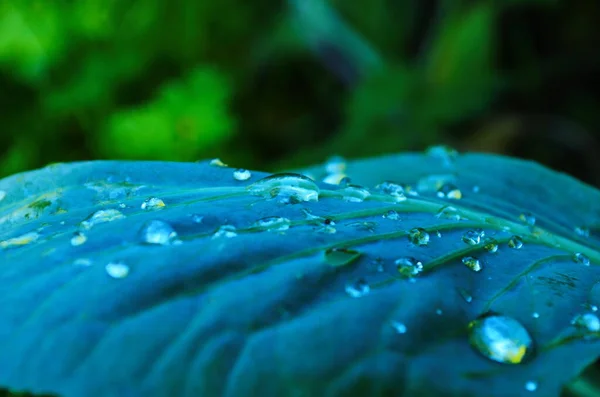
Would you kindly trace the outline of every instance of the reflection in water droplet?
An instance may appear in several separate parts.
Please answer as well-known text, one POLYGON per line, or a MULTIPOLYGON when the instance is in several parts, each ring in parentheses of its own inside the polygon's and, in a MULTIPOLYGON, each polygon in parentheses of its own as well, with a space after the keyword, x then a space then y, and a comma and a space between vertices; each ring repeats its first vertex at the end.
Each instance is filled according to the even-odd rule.
POLYGON ((105 268, 106 271, 109 276, 116 279, 121 279, 126 277, 129 275, 130 269, 124 262, 120 261, 114 261, 116 262, 111 262, 106 265, 105 268))
POLYGON ((533 352, 533 341, 528 331, 520 322, 513 318, 501 315, 488 313, 470 322, 468 326, 469 340, 472 346, 484 356, 494 361, 509 364, 520 364, 530 356, 533 352))
POLYGON ((347 294, 354 298, 358 298, 362 297, 366 295, 370 292, 370 288, 368 284, 364 279, 360 278, 354 282, 346 285, 345 290, 347 294))
POLYGON ((423 271, 423 263, 413 257, 404 256, 406 257, 401 257, 395 260, 396 269, 403 277, 410 278, 414 277, 423 271))
POLYGON ((533 381, 527 381, 525 384, 525 389, 528 391, 533 392, 537 390, 538 386, 537 382, 533 381))
POLYGON ((40 236, 37 232, 29 232, 22 235, 2 241, 0 241, 0 248, 6 249, 8 248, 26 245, 34 242, 38 240, 40 236))
POLYGON ((399 220, 401 219, 400 215, 397 211, 393 210, 389 210, 389 211, 385 213, 382 217, 387 219, 394 220, 399 220))
POLYGON ((588 238, 590 234, 590 230, 588 227, 582 226, 578 226, 580 227, 575 227, 574 230, 575 231, 577 235, 588 238))
POLYGON ((464 233, 462 237, 462 241, 469 245, 476 245, 480 244, 481 240, 485 235, 485 232, 481 229, 477 229, 473 230, 469 230, 464 233))
POLYGON ((575 253, 573 256, 573 261, 577 263, 581 264, 585 266, 590 266, 590 258, 585 255, 581 253, 575 253))
POLYGON ((571 324, 580 330, 586 332, 600 332, 600 320, 596 314, 590 313, 585 314, 578 314, 572 319, 571 324))
POLYGON ((444 206, 437 212, 436 217, 441 219, 445 219, 457 221, 463 219, 456 208, 451 206, 444 206))
POLYGON ((109 222, 116 220, 126 218, 120 211, 113 209, 107 209, 105 210, 100 210, 95 212, 83 221, 81 222, 80 226, 85 229, 90 229, 98 224, 109 222))
POLYGON ((403 334, 407 332, 407 328, 406 325, 400 322, 396 321, 391 321, 391 325, 398 334, 403 334))
POLYGON ((277 198, 281 203, 290 204, 308 201, 318 201, 320 190, 313 180, 303 175, 291 173, 283 173, 281 174, 276 174, 263 178, 247 187, 250 194, 267 198, 277 198))
POLYGON ((231 225, 221 225, 217 230, 214 234, 213 233, 212 239, 221 238, 232 238, 237 236, 237 230, 235 226, 231 225))
POLYGON ((530 212, 525 212, 519 215, 519 220, 531 226, 535 225, 536 221, 536 219, 534 215, 530 212))
POLYGON ((508 247, 515 249, 521 249, 523 246, 523 241, 521 237, 513 235, 508 242, 508 247))
POLYGON ((438 189, 437 194, 438 197, 442 198, 458 200, 462 198, 462 192, 455 185, 451 184, 448 183, 443 185, 438 189))
POLYGON ((330 248, 325 251, 325 261, 330 265, 336 267, 348 265, 358 259, 361 255, 361 253, 355 250, 344 248, 330 248))
POLYGON ((87 241, 87 238, 85 234, 81 232, 75 232, 70 241, 71 245, 74 246, 79 246, 83 244, 87 241))
POLYGON ((141 205, 141 209, 146 210, 155 210, 164 208, 166 206, 164 202, 164 201, 159 198, 155 197, 153 197, 146 199, 141 205))
POLYGON ((424 246, 428 245, 430 238, 429 234, 425 229, 417 227, 410 230, 408 234, 408 238, 411 243, 418 246, 424 246))
POLYGON ((209 164, 210 166, 221 167, 227 167, 228 165, 223 162, 218 158, 216 158, 211 160, 210 160, 209 164))
POLYGON ((267 217, 257 220, 252 226, 263 230, 274 231, 283 231, 289 229, 291 222, 289 219, 283 217, 275 216, 267 217))
POLYGON ((355 185, 349 185, 341 190, 344 200, 350 202, 363 202, 366 198, 370 196, 371 194, 367 189, 361 186, 355 185))
POLYGON ((176 231, 175 231, 171 225, 163 221, 159 220, 152 220, 145 222, 140 231, 140 238, 142 242, 148 244, 165 245, 169 245, 177 235, 176 231))
POLYGON ((346 172, 347 165, 346 161, 342 156, 336 155, 331 157, 326 161, 325 166, 325 172, 329 174, 338 174, 346 172))
POLYGON ((463 288, 459 288, 458 291, 461 296, 467 303, 471 303, 473 299, 472 295, 465 289, 463 288))
POLYGON ((237 169, 233 171, 233 178, 238 181, 245 181, 251 178, 252 175, 250 171, 245 169, 237 169))
POLYGON ((481 271, 482 268, 480 260, 472 256, 462 257, 462 263, 466 266, 473 271, 477 272, 481 271))
POLYGON ((84 258, 79 258, 73 261, 73 265, 78 266, 87 267, 92 265, 92 261, 90 259, 84 258))
POLYGON ((498 248, 498 243, 496 239, 490 237, 483 239, 483 248, 488 252, 493 253, 497 252, 498 248))

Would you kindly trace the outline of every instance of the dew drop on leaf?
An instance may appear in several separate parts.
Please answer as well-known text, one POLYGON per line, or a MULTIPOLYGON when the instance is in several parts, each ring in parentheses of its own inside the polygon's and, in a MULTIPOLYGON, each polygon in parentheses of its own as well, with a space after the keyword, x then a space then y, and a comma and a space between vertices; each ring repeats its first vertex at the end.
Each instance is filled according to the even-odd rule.
POLYGON ((483 230, 479 229, 473 229, 465 232, 462 237, 462 241, 467 244, 472 246, 480 244, 481 240, 484 236, 485 234, 483 230))
POLYGON ((227 167, 228 165, 226 164, 218 158, 213 158, 215 159, 210 160, 209 164, 210 166, 219 167, 227 167))
POLYGON ((440 198, 444 198, 449 199, 458 200, 462 198, 462 193, 458 187, 457 187, 453 184, 448 183, 443 185, 437 190, 437 196, 440 198))
POLYGON ((109 222, 125 218, 125 216, 119 211, 115 209, 108 209, 104 210, 99 210, 93 213, 80 224, 81 227, 88 230, 98 224, 109 222))
POLYGON ((221 225, 215 232, 212 237, 212 239, 221 238, 232 238, 237 236, 237 230, 235 226, 231 225, 221 225))
POLYGON ((444 206, 436 213, 436 217, 442 219, 446 219, 456 221, 463 219, 456 208, 451 206, 444 206))
POLYGON ((463 288, 459 288, 458 291, 461 296, 467 303, 471 303, 473 299, 472 295, 465 289, 463 288))
POLYGON ((423 271, 423 266, 422 262, 418 260, 413 257, 405 256, 406 257, 401 257, 395 260, 396 268, 400 275, 407 278, 411 278, 416 276, 423 271))
POLYGON ((533 353, 533 341, 527 329, 518 321, 514 318, 497 314, 491 314, 487 313, 468 323, 469 342, 478 352, 489 359, 500 363, 511 364, 520 364, 533 353))
POLYGON ((383 215, 382 216, 383 218, 393 220, 399 220, 401 219, 400 215, 397 211, 393 210, 389 210, 383 215))
POLYGON ((534 215, 530 212, 525 212, 519 215, 519 220, 525 223, 530 226, 534 226, 536 222, 536 219, 534 215))
POLYGON ((327 263, 332 266, 337 267, 348 265, 358 259, 361 255, 361 253, 355 250, 344 248, 331 248, 326 250, 324 256, 327 263))
POLYGON ((349 185, 341 190, 344 200, 350 202, 363 202, 366 198, 370 196, 371 194, 367 189, 361 186, 355 185, 349 185))
POLYGON ((404 334, 407 332, 407 328, 405 324, 401 322, 397 321, 391 321, 391 323, 390 323, 393 329, 399 334, 404 334))
POLYGON ((587 227, 583 226, 579 226, 574 228, 575 233, 580 236, 588 238, 590 234, 590 229, 587 227))
POLYGON ((533 381, 527 381, 525 384, 525 389, 530 392, 533 392, 537 390, 538 386, 537 382, 533 381))
POLYGON ((490 253, 494 253, 498 251, 498 244, 497 240, 491 237, 488 237, 483 240, 483 247, 486 251, 490 253))
POLYGON ((477 272, 481 271, 482 268, 480 260, 472 256, 462 257, 462 263, 471 270, 477 272))
POLYGON ((171 243, 177 236, 176 232, 171 225, 166 222, 159 220, 152 220, 145 222, 140 231, 140 238, 143 243, 148 244, 163 245, 167 245, 171 243))
POLYGON ((155 197, 153 197, 146 199, 141 205, 141 209, 144 210, 155 210, 164 208, 166 206, 163 200, 159 198, 155 197))
POLYGON ((75 232, 70 241, 71 245, 74 246, 79 246, 83 244, 87 241, 87 236, 82 232, 75 232))
POLYGON ((384 182, 376 186, 376 189, 380 191, 384 194, 392 197, 394 202, 398 202, 405 201, 406 199, 405 191, 402 185, 389 181, 384 181, 384 182))
POLYGON ((252 175, 250 171, 245 169, 237 169, 233 171, 233 178, 238 181, 245 181, 251 178, 252 175))
POLYGON ((291 222, 288 218, 281 217, 277 216, 271 216, 269 217, 261 218, 254 223, 253 226, 262 230, 275 231, 283 231, 289 229, 291 222))
POLYGON ((113 278, 118 279, 123 279, 129 275, 130 269, 128 265, 121 261, 117 261, 113 262, 110 262, 105 266, 105 270, 108 275, 113 278))
POLYGON ((362 297, 366 295, 370 292, 370 288, 368 284, 365 279, 361 278, 351 283, 347 284, 345 288, 346 293, 350 296, 354 298, 358 298, 362 297))
POLYGON ((580 330, 586 332, 600 332, 600 320, 596 314, 590 313, 584 314, 578 314, 572 319, 571 324, 580 330))
POLYGON ((29 232, 22 235, 2 241, 0 241, 0 248, 4 249, 21 246, 27 245, 34 242, 38 240, 40 236, 38 232, 29 232))
POLYGON ((508 247, 514 249, 521 249, 523 246, 523 241, 521 237, 514 235, 509 239, 508 243, 508 247))
POLYGON ((428 245, 430 238, 429 234, 425 229, 417 227, 410 230, 408 234, 408 238, 411 243, 418 246, 424 246, 428 245))
POLYGON ((288 204, 303 202, 318 201, 320 190, 313 180, 301 174, 289 173, 280 173, 271 175, 261 179, 246 187, 250 194, 267 198, 277 198, 281 203, 288 204))
POLYGON ((579 253, 575 253, 573 256, 573 261, 577 263, 581 264, 585 266, 589 266, 590 264, 590 259, 585 254, 579 253))

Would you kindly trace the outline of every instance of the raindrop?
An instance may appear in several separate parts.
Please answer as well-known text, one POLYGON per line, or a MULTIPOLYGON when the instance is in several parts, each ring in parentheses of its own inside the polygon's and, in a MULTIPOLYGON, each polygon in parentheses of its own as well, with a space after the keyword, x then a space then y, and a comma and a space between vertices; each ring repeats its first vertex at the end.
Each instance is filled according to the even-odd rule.
POLYGON ((400 214, 397 211, 393 210, 389 210, 381 217, 392 220, 400 220, 401 218, 400 214))
POLYGON ((345 172, 347 167, 346 160, 342 157, 337 155, 331 157, 326 161, 325 165, 325 169, 326 173, 331 174, 340 174, 345 172))
POLYGON ((153 197, 146 199, 141 205, 141 209, 144 210, 155 210, 164 208, 166 206, 163 200, 159 198, 153 197))
POLYGON ((490 237, 483 239, 483 248, 488 252, 493 253, 497 252, 498 248, 498 243, 496 239, 490 237))
POLYGON ((585 332, 600 332, 600 320, 596 314, 590 313, 584 314, 579 314, 574 317, 571 322, 575 327, 585 332))
POLYGON ((267 198, 278 198, 281 203, 293 203, 313 201, 318 201, 319 195, 319 189, 313 180, 303 175, 291 173, 281 173, 272 175, 261 179, 246 187, 250 194, 267 198))
POLYGON ((326 250, 324 254, 326 262, 330 265, 336 267, 344 266, 349 264, 353 262, 358 259, 361 255, 361 253, 355 250, 344 248, 331 248, 326 250))
POLYGON ((7 195, 6 191, 0 190, 0 201, 4 200, 7 195))
POLYGON ((462 241, 467 244, 472 246, 480 244, 481 240, 485 235, 485 232, 481 229, 476 229, 472 230, 469 230, 464 233, 462 237, 462 241))
POLYGON ((520 322, 513 318, 497 314, 487 313, 472 321, 468 324, 469 341, 474 348, 484 356, 494 361, 507 364, 519 364, 525 361, 533 352, 534 345, 531 336, 527 330, 520 322))
POLYGON ((436 217, 442 219, 446 219, 456 221, 463 219, 456 208, 451 206, 444 206, 436 213, 436 217))
POLYGON ((406 325, 401 322, 395 321, 391 321, 391 325, 395 331, 399 334, 404 334, 407 332, 407 328, 406 325))
POLYGON ((578 226, 580 227, 575 227, 574 230, 577 235, 588 238, 590 234, 590 230, 588 227, 582 226, 578 226))
POLYGON ((521 249, 523 246, 523 241, 521 237, 514 235, 509 239, 508 243, 508 247, 510 248, 517 249, 521 249))
POLYGON ((269 216, 271 217, 267 217, 257 220, 252 226, 263 230, 274 231, 283 231, 289 229, 291 222, 288 218, 281 217, 277 216, 269 216))
POLYGON ((0 242, 0 248, 6 249, 12 247, 21 246, 29 244, 38 240, 40 236, 37 232, 29 232, 20 236, 8 239, 0 242))
POLYGON ((140 237, 142 242, 148 244, 165 245, 169 245, 177 236, 176 232, 171 225, 166 222, 159 220, 152 220, 145 222, 140 231, 140 237))
POLYGON ((121 279, 126 277, 129 275, 130 269, 128 265, 121 261, 117 261, 115 262, 111 262, 106 265, 105 268, 106 271, 109 276, 116 279, 121 279))
POLYGON ((590 264, 590 259, 585 254, 579 253, 575 253, 573 256, 573 261, 577 263, 581 264, 585 266, 589 266, 590 264))
POLYGON ((467 303, 471 303, 473 299, 472 295, 465 289, 463 288, 459 288, 458 291, 461 296, 467 303))
POLYGON ((477 272, 481 271, 482 268, 480 260, 472 256, 462 257, 462 263, 466 266, 473 271, 477 272))
POLYGON ((424 246, 428 245, 430 238, 429 234, 425 229, 417 227, 410 230, 408 234, 408 238, 411 243, 418 246, 424 246))
POLYGON ((233 171, 233 178, 238 181, 245 181, 251 178, 252 175, 250 171, 245 169, 237 169, 233 171))
POLYGON ((459 188, 452 184, 447 183, 443 185, 438 189, 437 194, 438 197, 442 198, 458 200, 462 198, 462 193, 459 188))
POLYGON ((530 392, 533 392, 537 390, 538 386, 537 382, 533 381, 527 381, 525 384, 525 389, 530 392))
POLYGON ((215 159, 210 160, 209 164, 210 166, 221 167, 225 167, 229 166, 220 160, 222 159, 217 158, 213 158, 215 159))
POLYGON ((70 241, 71 245, 74 246, 79 246, 83 244, 87 241, 87 238, 85 234, 81 232, 75 232, 70 241))
POLYGON ((403 277, 410 278, 417 276, 421 272, 423 271, 423 263, 413 257, 401 257, 395 260, 396 269, 403 277))
POLYGON ((119 211, 115 209, 108 209, 106 210, 100 210, 93 213, 80 224, 81 227, 88 230, 98 224, 109 222, 116 220, 125 218, 125 216, 119 211))
POLYGON ((221 225, 217 230, 213 235, 212 238, 213 239, 225 237, 223 238, 232 238, 237 236, 237 230, 235 226, 231 225, 221 225))
POLYGON ((519 215, 519 220, 531 226, 534 226, 536 222, 536 219, 534 215, 530 212, 525 212, 519 215))
POLYGON ((370 196, 371 194, 367 189, 361 186, 355 185, 349 185, 341 190, 344 200, 350 202, 363 202, 366 198, 370 196))
POLYGON ((365 279, 361 278, 354 282, 346 285, 345 290, 347 294, 354 298, 358 298, 362 297, 366 295, 370 292, 370 288, 368 284, 365 279))

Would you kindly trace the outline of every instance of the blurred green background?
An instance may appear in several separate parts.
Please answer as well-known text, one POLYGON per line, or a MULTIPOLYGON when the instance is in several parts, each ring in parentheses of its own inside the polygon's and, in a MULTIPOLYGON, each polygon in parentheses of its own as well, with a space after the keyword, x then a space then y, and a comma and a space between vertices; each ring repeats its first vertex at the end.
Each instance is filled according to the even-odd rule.
POLYGON ((321 162, 334 153, 351 158, 408 150, 421 150, 433 144, 448 144, 458 149, 501 153, 533 159, 600 186, 600 96, 591 88, 600 82, 600 5, 599 1, 513 0, 496 1, 424 0, 250 0, 0 0, 0 177, 56 162, 92 159, 150 159, 188 161, 217 157, 233 166, 271 171, 321 162))

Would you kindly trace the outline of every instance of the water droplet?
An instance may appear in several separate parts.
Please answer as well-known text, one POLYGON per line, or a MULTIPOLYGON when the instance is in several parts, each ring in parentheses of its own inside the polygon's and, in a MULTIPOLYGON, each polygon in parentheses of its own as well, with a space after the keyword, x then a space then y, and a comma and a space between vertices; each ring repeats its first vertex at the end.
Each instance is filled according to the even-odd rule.
POLYGON ((424 246, 428 245, 430 238, 429 234, 425 229, 417 227, 410 230, 408 234, 408 238, 411 243, 418 246, 424 246))
POLYGON ((289 229, 291 222, 289 219, 277 216, 273 216, 267 217, 257 220, 253 225, 255 227, 263 230, 274 231, 283 231, 289 229))
POLYGON ((210 160, 209 164, 210 166, 221 167, 228 167, 228 165, 223 162, 218 158, 216 158, 211 160, 210 160))
POLYGON ((199 224, 203 222, 204 216, 203 216, 199 214, 192 214, 191 217, 193 222, 199 224))
POLYGON ((213 233, 212 239, 221 238, 232 238, 237 236, 237 230, 235 226, 231 225, 221 225, 217 230, 214 234, 213 233))
POLYGON ((456 221, 463 219, 456 208, 451 206, 444 206, 437 212, 436 217, 442 219, 446 219, 456 221))
POLYGON ((116 262, 111 262, 106 265, 105 268, 106 271, 109 276, 116 279, 121 279, 126 277, 129 275, 130 269, 128 265, 121 261, 114 261, 116 262))
POLYGON ((347 167, 346 161, 342 156, 337 155, 331 157, 326 161, 325 165, 325 169, 326 173, 331 174, 341 174, 345 172, 347 167))
POLYGON ((573 261, 577 263, 581 264, 585 266, 589 266, 590 264, 590 259, 585 254, 579 253, 575 253, 573 256, 573 261))
POLYGON ((583 226, 579 226, 574 228, 575 233, 580 236, 588 238, 590 234, 590 229, 587 227, 583 226))
POLYGON ((396 269, 403 277, 410 278, 417 276, 421 272, 423 271, 423 263, 413 257, 401 257, 395 260, 396 269))
POLYGON ((92 261, 90 259, 84 258, 79 258, 73 261, 73 265, 77 266, 88 267, 92 265, 92 261))
POLYGON ((0 201, 4 200, 7 195, 6 191, 0 190, 0 201))
POLYGON ((575 327, 585 332, 600 332, 600 320, 596 314, 590 313, 584 314, 579 314, 574 317, 571 322, 575 327))
POLYGON ((124 203, 120 203, 119 202, 118 207, 122 209, 126 208, 126 204, 124 203))
POLYGON ((75 232, 70 241, 71 245, 74 246, 79 246, 83 244, 87 241, 87 238, 85 234, 81 232, 75 232))
POLYGON ((471 303, 473 299, 472 295, 465 289, 463 288, 459 288, 458 291, 461 296, 467 303, 471 303))
POLYGON ((233 178, 238 181, 245 181, 251 178, 252 175, 250 171, 245 169, 237 169, 233 171, 233 178))
POLYGON ((370 292, 370 288, 368 284, 364 279, 360 278, 354 282, 346 285, 345 290, 347 294, 354 298, 358 298, 362 297, 366 295, 370 292))
POLYGON ((488 252, 493 253, 497 252, 498 248, 498 243, 496 239, 489 237, 488 237, 483 240, 483 248, 488 252))
POLYGON ((442 236, 441 232, 440 231, 436 229, 435 232, 435 234, 437 238, 441 238, 442 236))
POLYGON ((462 263, 466 266, 473 271, 477 272, 481 271, 482 268, 480 260, 472 256, 462 257, 462 263))
POLYGON ((278 198, 281 203, 295 203, 309 201, 318 201, 319 195, 319 189, 313 180, 303 175, 291 173, 284 173, 280 174, 276 174, 263 178, 246 187, 250 194, 260 196, 264 198, 278 198))
POLYGON ((528 331, 520 322, 513 318, 497 314, 488 313, 472 321, 468 324, 469 340, 472 346, 484 356, 494 361, 507 364, 520 364, 530 356, 533 352, 533 341, 528 331))
POLYGON ((119 211, 115 209, 108 209, 104 210, 100 210, 93 213, 80 224, 81 227, 88 230, 98 224, 109 222, 125 218, 125 216, 119 211))
POLYGON ((335 234, 337 231, 337 229, 333 226, 329 224, 324 224, 315 230, 318 231, 316 232, 327 234, 335 234))
POLYGON ((451 166, 456 159, 458 155, 457 150, 449 146, 445 145, 435 145, 427 148, 425 153, 429 156, 442 160, 445 166, 451 166))
POLYGON ((407 332, 407 328, 406 325, 400 322, 396 321, 391 321, 391 323, 390 323, 394 330, 399 334, 404 334, 407 332))
POLYGON ((327 263, 332 266, 336 267, 348 265, 358 259, 361 255, 361 253, 355 250, 344 248, 331 248, 326 250, 324 255, 327 263))
POLYGON ((538 386, 537 382, 533 381, 527 381, 525 384, 525 389, 530 392, 533 392, 537 390, 538 386))
POLYGON ((164 208, 166 206, 163 200, 159 198, 153 197, 146 199, 141 205, 141 209, 144 210, 155 210, 164 208))
POLYGON ((376 186, 376 189, 380 191, 384 194, 393 197, 395 202, 405 201, 406 199, 405 191, 402 185, 389 181, 384 181, 384 182, 376 186))
POLYGON ((0 241, 0 248, 6 249, 8 248, 26 245, 34 242, 38 240, 40 236, 37 232, 29 232, 22 235, 2 241, 0 241))
POLYGON ((476 245, 480 244, 481 240, 485 235, 485 232, 481 229, 475 229, 473 230, 469 230, 464 233, 462 237, 462 241, 469 245, 473 246, 476 245))
POLYGON ((367 189, 361 186, 355 185, 349 185, 341 190, 344 200, 350 202, 363 202, 366 198, 370 196, 371 194, 367 189))
POLYGON ((376 229, 378 225, 376 222, 368 221, 354 221, 356 222, 351 222, 346 224, 346 226, 351 227, 353 227, 359 230, 367 231, 373 233, 376 229))
POLYGON ((387 219, 394 220, 400 220, 401 218, 400 214, 397 211, 393 210, 389 210, 389 211, 385 213, 382 217, 387 219))
POLYGON ((140 231, 140 237, 142 242, 148 244, 165 245, 169 245, 177 236, 176 232, 171 225, 166 222, 159 220, 151 220, 146 222, 145 222, 140 231))
POLYGON ((454 185, 455 184, 448 184, 450 183, 442 185, 439 189, 438 188, 437 195, 438 197, 442 198, 458 200, 462 198, 462 193, 459 188, 454 185))
POLYGON ((519 220, 531 226, 535 225, 536 221, 536 219, 534 215, 530 212, 525 212, 519 215, 519 220))
POLYGON ((523 241, 521 237, 514 235, 509 239, 508 243, 508 247, 515 249, 521 249, 523 246, 523 241))

